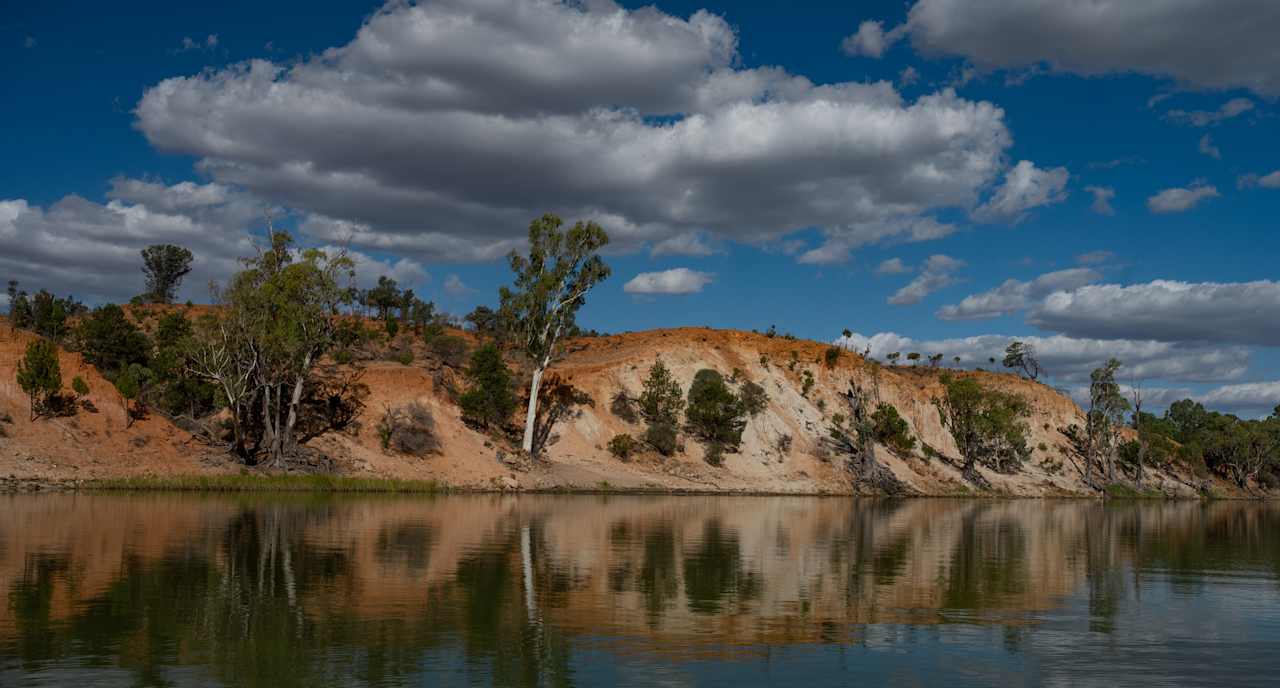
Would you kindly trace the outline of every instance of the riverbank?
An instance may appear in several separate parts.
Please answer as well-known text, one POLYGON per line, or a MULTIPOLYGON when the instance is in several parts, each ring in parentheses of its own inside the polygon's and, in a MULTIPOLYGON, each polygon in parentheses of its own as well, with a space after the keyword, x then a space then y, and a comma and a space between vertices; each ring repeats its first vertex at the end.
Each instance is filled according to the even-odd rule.
POLYGON ((851 386, 875 390, 880 401, 895 408, 917 444, 905 453, 877 445, 875 459, 897 479, 907 496, 940 497, 1116 497, 1201 498, 1206 491, 1221 497, 1255 497, 1220 478, 1178 463, 1145 467, 1144 495, 1123 484, 1104 491, 1084 481, 1082 458, 1069 433, 1085 424, 1082 411, 1065 393, 1012 374, 979 371, 951 372, 976 379, 985 387, 1020 396, 1028 405, 1026 460, 1012 474, 977 467, 990 489, 979 489, 961 473, 956 444, 940 421, 935 401, 942 393, 942 370, 921 366, 882 366, 825 344, 745 332, 690 328, 577 339, 553 372, 589 400, 558 422, 544 456, 537 462, 522 460, 507 439, 480 431, 463 421, 455 396, 463 381, 455 367, 420 346, 409 364, 385 360, 356 361, 349 366, 367 392, 357 416, 344 429, 324 432, 306 443, 310 465, 291 467, 300 477, 260 476, 220 448, 203 442, 157 413, 129 422, 111 384, 74 352, 59 353, 64 377, 81 377, 91 390, 80 399, 84 408, 71 417, 27 419, 27 399, 13 383, 15 366, 31 334, 0 328, 0 490, 69 489, 135 489, 459 492, 596 492, 661 494, 848 495, 871 492, 856 488, 843 456, 831 449, 829 429, 851 386), (651 365, 659 358, 684 390, 700 370, 714 369, 729 378, 758 385, 767 397, 759 412, 747 419, 740 446, 713 466, 698 438, 682 433, 671 457, 643 449, 621 459, 608 450, 613 438, 644 436, 644 421, 618 412, 613 402, 619 397, 636 399, 651 365), (434 450, 414 455, 387 448, 379 429, 387 411, 412 405, 429 415, 434 450))
MULTIPOLYGON (((748 490, 676 489, 656 487, 623 488, 604 482, 593 485, 563 485, 530 489, 447 485, 434 481, 325 475, 270 474, 246 473, 231 475, 200 475, 150 476, 103 479, 67 479, 63 480, 0 478, 0 494, 51 492, 188 493, 293 493, 306 494, 495 495, 499 494, 637 496, 739 496, 844 498, 887 497, 853 491, 831 491, 807 493, 748 490)), ((1128 485, 1116 484, 1094 494, 1020 495, 977 491, 937 494, 916 494, 899 496, 893 499, 1014 499, 1136 501, 1265 501, 1278 499, 1272 494, 1167 494, 1150 488, 1136 489, 1128 485)))

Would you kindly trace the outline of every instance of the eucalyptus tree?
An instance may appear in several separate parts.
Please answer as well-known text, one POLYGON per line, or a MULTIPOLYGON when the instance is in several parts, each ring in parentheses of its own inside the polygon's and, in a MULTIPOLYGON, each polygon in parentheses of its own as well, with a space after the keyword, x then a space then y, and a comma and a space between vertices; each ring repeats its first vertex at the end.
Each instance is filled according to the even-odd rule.
POLYGON ((586 295, 596 284, 610 276, 610 269, 597 253, 609 240, 606 232, 594 222, 579 222, 566 231, 561 230, 562 220, 553 214, 546 214, 530 223, 528 234, 528 256, 513 251, 508 258, 514 277, 513 286, 500 289, 500 311, 503 321, 510 324, 512 340, 530 360, 533 367, 522 448, 532 454, 540 387, 545 371, 562 353, 563 338, 575 329, 576 313, 585 302, 586 295))
POLYGON ((219 315, 200 324, 192 347, 190 371, 219 385, 231 412, 237 451, 247 458, 254 452, 266 452, 265 466, 278 466, 297 446, 295 434, 304 386, 319 360, 335 344, 342 306, 349 302, 354 281, 354 263, 342 251, 332 256, 318 249, 294 251, 289 233, 270 231, 271 247, 243 261, 245 269, 234 275, 226 289, 214 294, 224 307, 219 315), (251 452, 247 442, 256 441, 251 452))
POLYGON ((1004 367, 1021 371, 1028 379, 1035 380, 1044 372, 1040 364, 1036 350, 1032 344, 1019 341, 1014 341, 1007 346, 1002 363, 1004 367))
POLYGON ((1115 454, 1118 447, 1119 433, 1125 413, 1130 407, 1114 377, 1122 364, 1117 359, 1111 358, 1092 372, 1089 393, 1090 402, 1087 419, 1088 454, 1086 458, 1086 480, 1092 480, 1093 464, 1100 459, 1105 459, 1108 481, 1115 481, 1115 454))
POLYGON ((193 258, 191 251, 183 247, 171 244, 157 244, 149 246, 141 251, 146 288, 143 298, 154 303, 171 303, 184 277, 191 272, 191 265, 193 258))

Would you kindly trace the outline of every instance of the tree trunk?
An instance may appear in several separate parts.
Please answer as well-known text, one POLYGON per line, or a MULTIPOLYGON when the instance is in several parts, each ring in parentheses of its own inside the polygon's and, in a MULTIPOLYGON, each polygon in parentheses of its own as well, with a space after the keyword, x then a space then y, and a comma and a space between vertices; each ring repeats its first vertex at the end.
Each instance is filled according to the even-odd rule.
POLYGON ((269 467, 274 466, 278 457, 278 448, 275 415, 272 403, 272 385, 265 385, 264 390, 262 414, 263 418, 263 442, 267 451, 267 460, 264 464, 269 467))
POLYGON ((522 446, 524 451, 532 456, 533 445, 537 406, 538 393, 545 367, 544 365, 534 369, 531 383, 530 394, 527 410, 525 427, 522 446))
POLYGON ((1140 487, 1142 485, 1144 477, 1144 465, 1146 449, 1146 443, 1139 428, 1139 443, 1137 461, 1137 482, 1140 487))
MULTIPOLYGON (((283 449, 291 453, 294 447, 293 431, 297 418, 297 409, 299 405, 303 390, 305 378, 305 374, 297 376, 290 399, 287 418, 282 434, 283 449)), ((311 358, 309 354, 304 360, 303 370, 309 370, 311 358)))

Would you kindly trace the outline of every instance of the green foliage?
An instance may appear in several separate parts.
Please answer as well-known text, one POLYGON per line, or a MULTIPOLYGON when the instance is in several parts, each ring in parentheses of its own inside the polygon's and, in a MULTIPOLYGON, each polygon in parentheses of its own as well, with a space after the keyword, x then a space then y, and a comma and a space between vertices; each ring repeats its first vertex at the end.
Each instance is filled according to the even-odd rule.
POLYGON ((802 375, 802 383, 801 396, 807 400, 808 396, 815 384, 815 379, 811 371, 806 369, 802 375))
POLYGON ((467 359, 469 346, 465 339, 451 335, 441 335, 431 339, 429 345, 430 350, 445 365, 452 368, 460 368, 467 359))
POLYGON ((499 313, 485 305, 479 305, 463 319, 472 325, 473 329, 479 336, 501 341, 505 338, 506 328, 499 313))
POLYGON ((32 340, 27 346, 24 357, 19 361, 16 372, 16 380, 21 390, 29 396, 32 421, 47 409, 50 400, 61 391, 62 379, 57 349, 53 343, 42 339, 32 340))
POLYGON ((640 416, 637 410, 637 404, 631 397, 626 394, 625 390, 620 390, 612 397, 610 405, 610 410, 613 415, 630 424, 635 424, 640 420, 640 416))
POLYGON ((638 400, 641 416, 650 424, 666 424, 674 427, 678 424, 680 414, 685 404, 682 388, 659 358, 651 367, 648 376, 642 385, 642 392, 638 400))
POLYGON ((964 460, 966 471, 971 471, 975 463, 982 463, 995 470, 1003 472, 1014 472, 1030 455, 1027 439, 1028 428, 1023 420, 1031 413, 1026 401, 1018 395, 985 388, 972 377, 954 377, 945 373, 942 379, 944 387, 944 397, 935 401, 942 424, 950 432, 964 460))
POLYGON ((1094 462, 1105 460, 1108 478, 1114 481, 1114 457, 1120 441, 1119 434, 1129 403, 1124 397, 1114 376, 1121 366, 1119 361, 1113 358, 1091 373, 1090 400, 1086 418, 1086 476, 1091 477, 1094 462))
MULTIPOLYGON (((1043 372, 1038 359, 1037 353, 1033 345, 1019 341, 1014 341, 1009 344, 1005 352, 1005 356, 1002 363, 1004 367, 1020 371, 1029 379, 1036 380, 1043 372)), ((993 364, 995 359, 990 359, 993 364)))
POLYGON ((1217 473, 1230 479, 1242 488, 1247 487, 1250 479, 1258 479, 1280 468, 1280 414, 1276 413, 1264 419, 1244 420, 1232 415, 1209 411, 1200 404, 1191 400, 1182 400, 1172 404, 1165 415, 1166 424, 1152 426, 1157 431, 1174 430, 1174 440, 1180 443, 1179 458, 1193 468, 1217 473))
POLYGON ((189 249, 169 244, 151 245, 141 252, 146 283, 146 291, 142 299, 154 303, 172 303, 176 292, 184 277, 190 273, 193 256, 189 249))
POLYGON ((266 466, 279 466, 297 446, 296 427, 303 389, 323 355, 336 344, 342 306, 350 301, 355 265, 343 252, 332 257, 318 249, 291 250, 292 239, 286 232, 270 232, 271 248, 242 261, 245 267, 232 278, 226 290, 214 295, 224 302, 224 309, 197 328, 190 354, 192 366, 202 378, 217 385, 231 413, 236 451, 247 458, 250 445, 267 452, 266 466))
POLYGON ((83 305, 69 298, 60 298, 42 289, 31 298, 31 327, 37 334, 55 341, 59 340, 67 334, 67 320, 70 316, 83 311, 83 305))
POLYGON ((147 388, 153 380, 154 376, 152 371, 141 365, 134 363, 116 373, 113 383, 121 397, 123 407, 126 417, 126 427, 130 427, 136 418, 141 417, 143 407, 140 403, 147 388))
POLYGON ((907 354, 907 359, 912 362, 912 365, 917 365, 921 358, 921 354, 917 352, 911 352, 907 354))
POLYGON ((26 292, 18 288, 18 280, 9 280, 7 290, 9 309, 9 318, 11 326, 17 329, 26 329, 32 327, 33 317, 31 304, 26 292))
POLYGON ((186 415, 192 418, 200 417, 214 410, 216 403, 216 388, 211 383, 192 374, 187 368, 187 355, 193 344, 194 328, 192 323, 182 312, 174 311, 164 315, 159 319, 154 337, 154 350, 149 365, 154 374, 154 393, 150 395, 150 400, 165 413, 173 416, 186 415))
POLYGON ((115 304, 106 304, 96 309, 79 324, 76 333, 81 352, 87 361, 102 371, 109 372, 125 368, 133 364, 147 364, 151 345, 145 335, 127 318, 123 309, 115 304))
POLYGON ((394 318, 386 318, 384 326, 388 339, 394 339, 399 331, 399 321, 394 318))
POLYGON ((685 415, 689 429, 706 443, 711 450, 718 452, 725 449, 736 451, 746 424, 746 410, 742 402, 725 383, 720 373, 710 369, 702 369, 696 374, 688 394, 688 402, 685 415))
POLYGON ((376 309, 378 320, 388 320, 393 309, 399 309, 403 302, 403 295, 395 280, 384 275, 378 278, 377 285, 366 292, 364 296, 364 304, 376 309))
POLYGON ((876 441, 888 447, 899 454, 909 454, 915 449, 916 439, 911 435, 909 425, 905 419, 901 418, 896 408, 891 404, 880 402, 871 416, 872 433, 876 441))
MULTIPOLYGON (((533 363, 535 373, 529 399, 532 408, 536 408, 538 383, 542 373, 560 353, 563 338, 576 330, 576 313, 585 302, 587 293, 598 283, 609 276, 611 270, 596 253, 610 241, 605 231, 594 222, 578 223, 566 231, 561 231, 562 219, 552 214, 547 214, 531 222, 528 233, 528 256, 512 251, 508 258, 514 278, 512 287, 500 288, 500 320, 509 325, 512 340, 533 363)), ((535 413, 530 412, 527 419, 522 447, 527 452, 533 453, 535 413)))
POLYGON ((648 426, 644 436, 644 441, 665 457, 676 453, 678 446, 678 427, 680 415, 685 406, 684 395, 679 383, 659 358, 651 367, 648 376, 642 384, 642 392, 637 401, 640 416, 645 420, 648 426))
POLYGON ((677 427, 673 424, 663 423, 651 423, 646 430, 643 438, 646 443, 663 456, 673 456, 679 448, 677 427))
POLYGON ((744 409, 748 415, 753 417, 764 411, 767 407, 768 403, 768 397, 764 388, 760 385, 752 381, 745 381, 741 387, 739 394, 744 409))
POLYGON ((87 395, 90 393, 90 389, 87 383, 79 376, 75 376, 72 381, 71 387, 73 391, 77 396, 82 397, 87 395))
POLYGON ((624 461, 628 460, 631 456, 638 448, 638 442, 629 434, 625 434, 614 435, 607 446, 608 450, 614 457, 624 461))
POLYGON ((823 355, 823 361, 826 368, 830 369, 834 368, 841 355, 841 348, 832 346, 826 349, 823 355))
POLYGON ((492 343, 481 346, 473 354, 465 375, 472 386, 459 399, 464 419, 485 428, 502 428, 508 422, 516 406, 512 377, 497 347, 492 343))

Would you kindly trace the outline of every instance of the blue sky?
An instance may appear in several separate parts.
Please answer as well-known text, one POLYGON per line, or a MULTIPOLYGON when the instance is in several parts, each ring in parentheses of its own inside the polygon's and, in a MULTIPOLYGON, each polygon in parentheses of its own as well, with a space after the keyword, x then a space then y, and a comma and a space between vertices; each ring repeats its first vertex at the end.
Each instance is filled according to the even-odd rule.
POLYGON ((0 107, 0 242, 0 271, 92 301, 121 300, 140 289, 136 250, 158 240, 191 244, 200 261, 185 293, 200 301, 205 280, 223 276, 261 227, 266 208, 309 244, 347 242, 364 257, 363 280, 387 271, 457 314, 493 300, 507 273, 501 255, 518 244, 527 221, 543 209, 600 221, 615 236, 614 276, 593 295, 580 321, 606 331, 681 325, 777 329, 828 341, 850 328, 857 348, 962 355, 971 366, 1011 337, 1035 337, 1057 382, 1072 388, 1109 352, 1127 360, 1131 377, 1168 398, 1191 393, 1220 408, 1256 415, 1280 402, 1280 286, 1274 282, 1280 235, 1280 144, 1275 117, 1280 87, 1280 12, 1256 2, 1189 2, 1137 12, 1132 3, 1026 2, 931 0, 874 3, 670 2, 566 6, 497 0, 440 0, 413 7, 372 3, 136 4, 106 13, 100 4, 40 3, 11 10, 0 30, 0 79, 8 96, 0 107), (1100 193, 1112 212, 1098 213, 1100 193))

